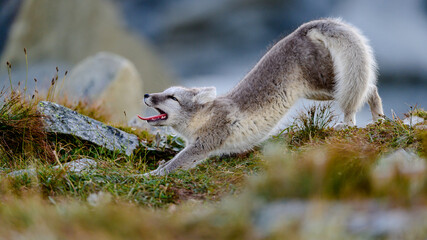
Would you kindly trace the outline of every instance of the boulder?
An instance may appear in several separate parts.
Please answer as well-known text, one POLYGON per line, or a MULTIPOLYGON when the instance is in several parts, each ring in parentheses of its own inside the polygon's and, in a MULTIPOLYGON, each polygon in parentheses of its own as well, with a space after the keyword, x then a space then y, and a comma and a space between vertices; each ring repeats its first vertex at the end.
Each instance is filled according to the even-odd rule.
MULTIPOLYGON (((147 92, 160 91, 171 85, 170 75, 150 46, 143 38, 136 36, 125 28, 120 14, 116 5, 109 0, 93 0, 89 1, 83 0, 24 0, 9 33, 0 62, 4 63, 9 60, 14 67, 15 71, 20 67, 25 69, 25 60, 23 48, 27 48, 29 65, 45 62, 60 62, 64 65, 73 65, 85 58, 101 51, 113 52, 126 58, 133 62, 144 80, 144 87, 147 92)), ((50 81, 51 77, 47 79, 38 79, 50 81)), ((55 73, 54 66, 51 74, 55 73)), ((0 81, 8 81, 6 78, 0 81)))
POLYGON ((136 136, 117 129, 78 113, 77 112, 55 103, 44 101, 38 103, 38 111, 44 115, 45 128, 49 132, 72 135, 101 146, 113 151, 118 150, 129 156, 139 145, 139 140, 136 136))
POLYGON ((373 172, 375 178, 379 179, 379 182, 391 178, 394 174, 396 170, 402 174, 406 176, 415 176, 424 175, 426 170, 426 161, 415 153, 401 149, 399 149, 385 156, 378 160, 378 163, 373 172))
POLYGON ((67 94, 68 98, 75 101, 85 99, 91 102, 99 102, 103 104, 105 109, 111 114, 111 121, 116 122, 120 122, 125 119, 124 112, 130 117, 135 116, 143 110, 143 105, 141 100, 144 94, 143 87, 143 82, 134 64, 128 60, 120 56, 111 53, 101 52, 82 61, 71 70, 71 73, 64 82, 63 92, 67 94))

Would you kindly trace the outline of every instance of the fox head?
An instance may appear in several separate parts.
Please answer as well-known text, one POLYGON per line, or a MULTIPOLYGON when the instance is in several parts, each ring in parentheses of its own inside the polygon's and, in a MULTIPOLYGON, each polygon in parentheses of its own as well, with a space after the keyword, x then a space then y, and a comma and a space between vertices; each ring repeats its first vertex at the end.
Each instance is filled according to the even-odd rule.
POLYGON ((178 126, 189 121, 194 113, 207 103, 213 101, 216 97, 216 88, 214 87, 193 88, 175 87, 171 87, 160 93, 144 94, 144 101, 147 106, 155 109, 161 114, 154 116, 145 118, 139 117, 140 119, 145 120, 152 126, 178 126))

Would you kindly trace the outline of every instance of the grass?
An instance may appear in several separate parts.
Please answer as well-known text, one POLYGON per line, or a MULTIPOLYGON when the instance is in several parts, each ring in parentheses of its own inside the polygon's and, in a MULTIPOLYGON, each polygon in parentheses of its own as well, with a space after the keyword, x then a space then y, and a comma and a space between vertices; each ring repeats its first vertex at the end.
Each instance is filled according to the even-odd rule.
MULTIPOLYGON (((103 191, 111 193, 115 198, 128 200, 140 205, 161 208, 168 204, 176 204, 189 199, 204 200, 214 200, 233 192, 237 192, 246 175, 258 168, 258 163, 253 156, 250 161, 237 157, 212 158, 198 169, 201 173, 194 174, 195 170, 187 172, 178 172, 169 176, 148 180, 134 175, 156 168, 159 161, 164 159, 168 160, 183 148, 183 141, 176 136, 154 136, 143 130, 134 129, 124 126, 116 127, 136 135, 145 142, 131 157, 110 151, 74 137, 58 134, 48 134, 43 130, 41 117, 36 110, 36 98, 29 101, 23 98, 18 91, 13 91, 9 96, 5 96, 5 101, 0 110, 0 127, 3 131, 0 140, 2 144, 0 163, 4 174, 20 169, 35 168, 37 173, 33 176, 24 175, 16 177, 4 177, 2 181, 7 182, 14 194, 21 195, 28 191, 40 193, 45 198, 63 197, 77 199, 84 201, 93 192, 103 191), (53 169, 59 163, 66 163, 83 157, 93 158, 99 161, 99 167, 83 174, 71 173, 64 172, 61 168, 53 169)), ((99 120, 109 117, 100 109, 80 102, 70 107, 82 113, 88 113, 99 120)), ((55 95, 51 92, 56 87, 52 87, 48 97, 55 95)))
MULTIPOLYGON (((17 163, 26 159, 31 159, 36 158, 43 162, 52 162, 54 158, 51 145, 47 140, 47 135, 42 126, 41 116, 37 113, 33 103, 29 103, 22 99, 22 96, 15 92, 12 92, 11 94, 0 107, 0 128, 1 132, 0 139, 0 146, 1 158, 6 160, 5 164, 10 167, 16 167, 17 163)), ((1 95, 6 94, 3 91, 1 95)))
MULTIPOLYGON (((104 149, 74 137, 46 133, 41 126, 41 117, 36 110, 36 103, 42 99, 51 99, 98 120, 108 123, 109 115, 101 106, 80 102, 73 105, 64 97, 59 99, 54 91, 59 91, 57 73, 46 97, 37 96, 26 99, 18 90, 2 91, 4 101, 0 106, 0 210, 0 235, 6 238, 61 238, 115 239, 120 238, 178 239, 223 239, 281 239, 285 235, 293 239, 303 238, 304 222, 292 222, 276 231, 260 236, 254 222, 258 205, 294 199, 311 203, 319 201, 331 206, 336 202, 377 201, 405 208, 413 208, 421 206, 427 202, 427 176, 425 170, 417 174, 408 174, 395 167, 387 178, 379 178, 376 173, 380 159, 399 149, 404 149, 421 157, 427 158, 427 131, 406 125, 398 118, 385 120, 362 128, 355 127, 337 131, 329 126, 336 120, 328 105, 316 105, 305 110, 296 118, 294 124, 252 151, 238 155, 211 158, 193 170, 177 172, 167 176, 143 178, 139 174, 156 168, 159 160, 169 160, 183 148, 182 140, 175 136, 155 136, 145 131, 124 126, 115 126, 122 130, 136 135, 144 142, 131 157, 104 149), (96 159, 98 166, 82 173, 76 173, 53 167, 84 157, 96 159), (34 168, 36 174, 25 174, 13 177, 6 174, 16 170, 34 168)), ((348 239, 354 239, 343 229, 324 228, 348 239)), ((418 108, 411 110, 408 114, 426 119, 426 111, 418 108)))
POLYGON ((331 103, 326 104, 315 104, 309 107, 300 112, 294 120, 293 124, 281 132, 276 136, 273 137, 277 139, 285 133, 286 133, 289 140, 289 145, 297 146, 301 146, 304 142, 316 140, 321 139, 325 139, 332 131, 331 127, 336 121, 336 117, 332 109, 331 103))

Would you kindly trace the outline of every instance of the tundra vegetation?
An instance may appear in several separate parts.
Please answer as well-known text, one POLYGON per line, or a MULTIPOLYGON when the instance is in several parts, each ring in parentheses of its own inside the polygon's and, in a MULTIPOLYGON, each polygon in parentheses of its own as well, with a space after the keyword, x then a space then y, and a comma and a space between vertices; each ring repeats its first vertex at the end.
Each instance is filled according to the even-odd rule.
MULTIPOLYGON (((118 124, 114 127, 138 136, 141 141, 139 148, 130 156, 111 151, 74 137, 52 134, 44 131, 42 117, 36 110, 37 103, 42 100, 55 101, 89 117, 108 123, 110 114, 103 110, 102 106, 81 102, 73 104, 60 94, 61 77, 55 75, 47 95, 28 94, 24 86, 7 86, 1 90, 0 119, 0 226, 0 235, 6 239, 15 238, 45 239, 49 238, 114 239, 118 238, 133 239, 222 239, 280 239, 284 236, 294 239, 310 238, 310 233, 300 220, 286 222, 277 230, 264 232, 257 229, 257 206, 277 202, 296 201, 306 203, 321 203, 327 206, 338 204, 360 204, 372 201, 392 208, 411 209, 423 208, 427 201, 427 178, 425 167, 407 173, 396 165, 387 170, 378 169, 380 159, 400 149, 410 152, 424 161, 427 157, 427 130, 406 124, 395 116, 362 128, 354 127, 337 131, 330 127, 336 119, 329 105, 315 105, 302 111, 293 124, 251 151, 231 156, 212 157, 191 171, 178 171, 167 176, 142 177, 141 173, 155 169, 161 160, 169 160, 184 147, 182 140, 175 136, 155 136, 146 131, 118 124), (63 164, 81 158, 89 158, 97 160, 97 166, 82 172, 69 172, 63 164), (35 169, 35 173, 9 174, 22 169, 35 169)), ((339 225, 329 225, 321 230, 323 236, 340 236, 346 239, 360 239, 357 234, 346 233, 346 228, 339 225)), ((425 120, 420 125, 426 124, 427 112, 417 107, 409 109, 406 117, 417 116, 425 120)), ((427 236, 425 222, 419 222, 419 229, 406 236, 410 239, 427 236)))

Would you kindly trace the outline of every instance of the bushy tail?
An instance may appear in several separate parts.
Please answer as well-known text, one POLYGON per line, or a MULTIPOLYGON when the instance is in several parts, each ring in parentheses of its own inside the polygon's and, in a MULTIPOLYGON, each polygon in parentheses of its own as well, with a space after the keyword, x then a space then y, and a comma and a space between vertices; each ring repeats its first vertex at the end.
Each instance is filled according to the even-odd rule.
POLYGON ((368 41, 359 30, 352 26, 343 22, 339 19, 327 19, 318 21, 317 26, 311 29, 307 34, 311 39, 322 42, 330 52, 333 60, 334 69, 336 84, 334 97, 339 103, 341 108, 348 113, 356 112, 366 101, 370 93, 375 86, 377 77, 376 71, 377 65, 371 48, 368 43, 368 41))

